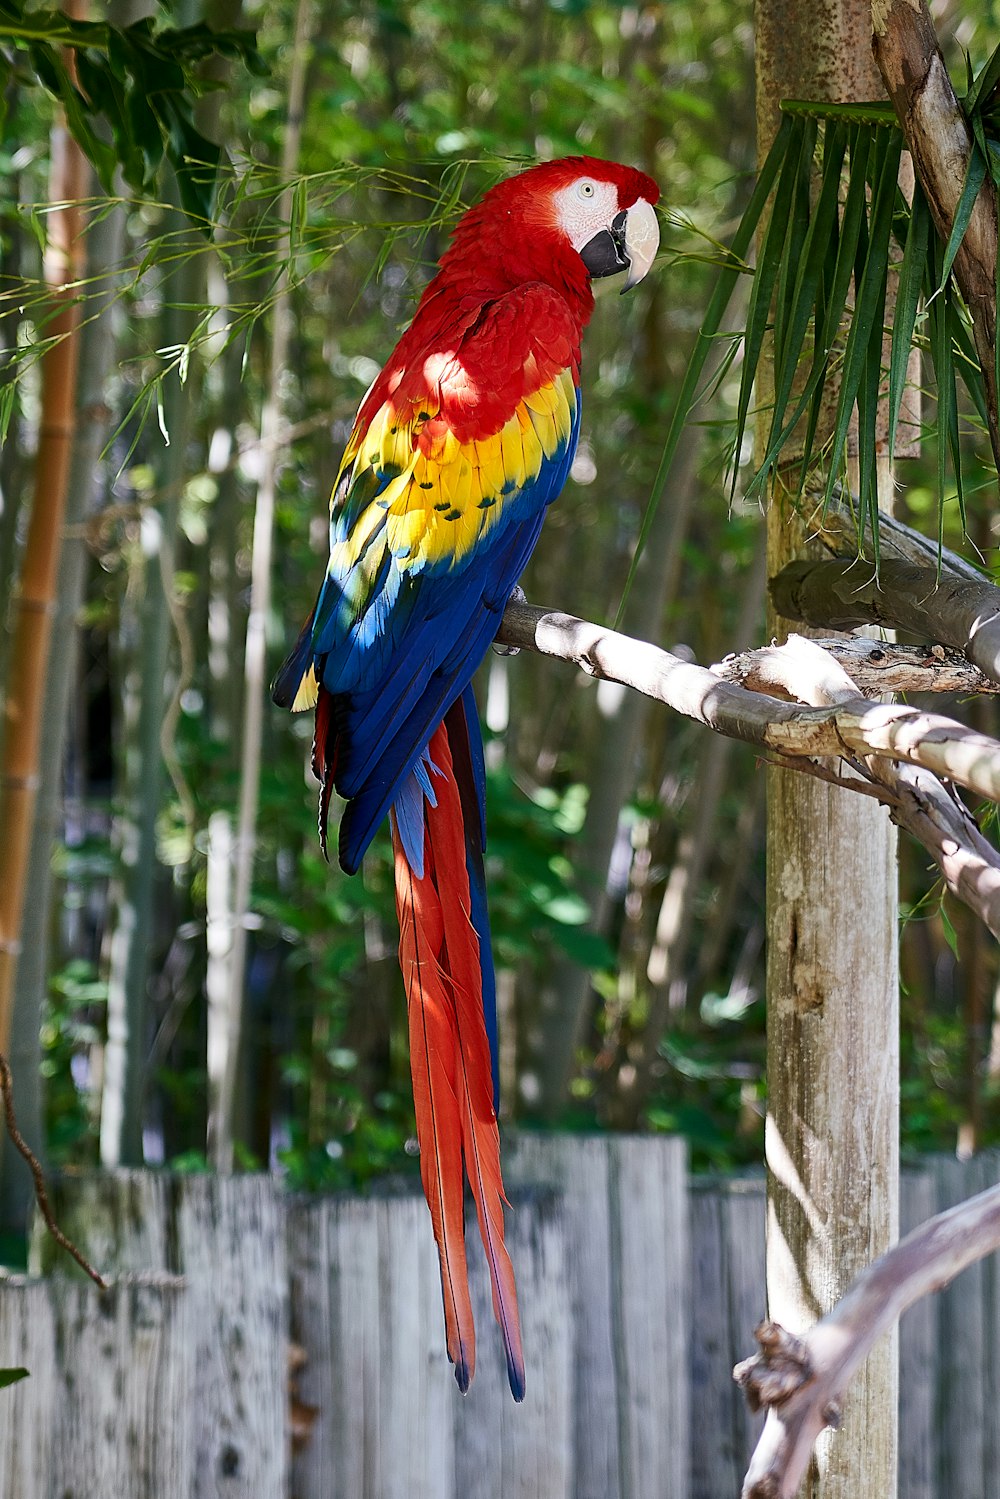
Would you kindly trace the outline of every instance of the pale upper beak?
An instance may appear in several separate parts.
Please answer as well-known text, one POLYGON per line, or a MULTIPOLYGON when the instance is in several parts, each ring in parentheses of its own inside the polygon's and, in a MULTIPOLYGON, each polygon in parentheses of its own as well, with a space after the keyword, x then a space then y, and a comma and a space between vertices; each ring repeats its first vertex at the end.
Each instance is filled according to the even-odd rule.
POLYGON ((625 231, 625 251, 629 266, 622 292, 629 290, 645 277, 655 258, 659 244, 659 229, 657 216, 654 208, 647 200, 640 198, 627 211, 625 231))
POLYGON ((640 198, 627 209, 616 214, 610 226, 601 230, 584 245, 580 253, 590 275, 594 279, 616 275, 623 271, 627 272, 622 291, 627 291, 643 279, 653 262, 659 245, 659 229, 655 210, 647 200, 640 198))

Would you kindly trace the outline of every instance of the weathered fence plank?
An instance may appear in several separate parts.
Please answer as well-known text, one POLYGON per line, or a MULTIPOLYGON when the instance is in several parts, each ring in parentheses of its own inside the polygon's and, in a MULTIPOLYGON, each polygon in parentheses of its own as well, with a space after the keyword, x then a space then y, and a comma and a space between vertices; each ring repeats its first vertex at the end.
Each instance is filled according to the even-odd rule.
POLYGON ((317 1413, 308 1441, 293 1463, 295 1499, 450 1499, 454 1492, 451 1375, 445 1352, 437 1258, 423 1198, 408 1196, 388 1198, 337 1198, 298 1202, 289 1211, 289 1241, 293 1336, 307 1356, 298 1381, 300 1397, 317 1413))
POLYGON ((0 1499, 47 1499, 53 1491, 51 1481, 53 1439, 55 1434, 54 1412, 59 1409, 55 1333, 48 1283, 18 1277, 0 1281, 0 1367, 27 1367, 31 1377, 0 1392, 0 1499))
POLYGON ((194 1401, 195 1411, 195 1499, 283 1499, 288 1485, 288 1369, 289 1347, 285 1204, 278 1182, 267 1176, 193 1176, 179 1179, 175 1225, 178 1265, 187 1281, 196 1336, 194 1401))
POLYGON ((516 1406, 510 1395, 501 1339, 494 1319, 488 1270, 477 1246, 471 1246, 471 1285, 477 1330, 477 1376, 467 1397, 461 1397, 453 1383, 456 1495, 488 1499, 574 1499, 573 1424, 574 1380, 571 1297, 567 1258, 573 1248, 567 1244, 562 1204, 553 1193, 536 1189, 510 1193, 514 1209, 506 1215, 506 1238, 516 1270, 527 1373, 525 1402, 516 1406))
POLYGON ((45 1419, 54 1426, 51 1493, 63 1499, 189 1499, 192 1493, 193 1413, 188 1399, 195 1367, 195 1346, 190 1319, 190 1305, 184 1285, 176 1277, 124 1278, 106 1292, 60 1275, 46 1283, 52 1306, 61 1376, 54 1403, 45 1419))
MULTIPOLYGON (((936 1499, 935 1466, 936 1337, 937 1307, 934 1298, 924 1298, 908 1310, 899 1323, 899 1499, 936 1499)), ((903 1237, 937 1212, 936 1191, 933 1175, 927 1171, 904 1171, 900 1177, 900 1233, 903 1237)))
POLYGON ((190 1499, 192 1488, 192 1424, 189 1396, 194 1368, 194 1342, 185 1287, 177 1277, 161 1274, 151 1277, 124 1277, 103 1293, 87 1282, 61 1275, 44 1280, 13 1279, 0 1282, 0 1366, 26 1366, 30 1378, 4 1392, 0 1401, 0 1496, 4 1499, 93 1499, 190 1499))
POLYGON ((731 1375, 735 1363, 753 1352, 752 1330, 765 1316, 765 1184, 762 1178, 693 1180, 691 1184, 691 1250, 692 1278, 688 1293, 692 1307, 691 1362, 691 1406, 696 1415, 690 1433, 692 1499, 711 1499, 738 1494, 749 1458, 762 1424, 762 1417, 753 1417, 731 1375))
POLYGON ((688 1301, 676 1299, 676 1288, 687 1284, 689 1275, 685 1146, 679 1140, 654 1137, 596 1136, 547 1136, 522 1133, 509 1139, 507 1177, 513 1183, 548 1183, 563 1194, 573 1303, 575 1388, 573 1404, 576 1499, 660 1499, 665 1494, 685 1499, 688 1492, 687 1421, 688 1301), (655 1383, 656 1416, 627 1406, 655 1383))
MULTIPOLYGON (((182 1274, 187 1287, 193 1342, 193 1374, 184 1394, 194 1420, 192 1499, 284 1499, 288 1483, 288 1328, 284 1198, 279 1181, 268 1176, 173 1176, 158 1172, 121 1171, 68 1177, 55 1184, 53 1195, 58 1218, 89 1259, 106 1273, 165 1271, 182 1274)), ((68 1263, 37 1225, 33 1233, 32 1262, 62 1266, 68 1263)))
MULTIPOLYGON (((980 1262, 969 1267, 936 1298, 938 1465, 938 1493, 947 1499, 979 1499, 996 1490, 997 1474, 991 1475, 987 1484, 984 1468, 984 1437, 987 1395, 984 1386, 984 1264, 980 1262)), ((964 1163, 943 1156, 933 1162, 937 1198, 936 1211, 944 1210, 970 1195, 970 1170, 964 1163)), ((993 1391, 991 1403, 997 1398, 993 1391)))
MULTIPOLYGON (((996 1489, 1000 1489, 1000 1255, 994 1254, 983 1263, 984 1378, 986 1421, 984 1436, 984 1469, 996 1489)), ((994 1186, 1000 1181, 1000 1152, 988 1151, 981 1154, 974 1162, 976 1181, 975 1190, 982 1191, 994 1186)))
MULTIPOLYGON (((134 1271, 179 1270, 171 1250, 171 1226, 173 1215, 173 1185, 176 1178, 165 1172, 125 1169, 106 1172, 90 1172, 55 1178, 49 1188, 55 1216, 65 1233, 85 1252, 93 1265, 107 1278, 134 1271)), ((28 1266, 33 1274, 64 1273, 70 1275, 83 1274, 50 1236, 37 1212, 33 1218, 28 1266)))

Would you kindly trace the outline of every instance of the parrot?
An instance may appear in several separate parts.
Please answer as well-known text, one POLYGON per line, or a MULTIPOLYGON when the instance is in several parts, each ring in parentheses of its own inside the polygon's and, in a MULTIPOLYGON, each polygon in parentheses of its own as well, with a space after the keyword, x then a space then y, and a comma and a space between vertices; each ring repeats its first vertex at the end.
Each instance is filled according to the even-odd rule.
POLYGON ((579 437, 581 339, 594 307, 593 280, 621 274, 623 292, 643 279, 658 252, 657 183, 638 169, 585 155, 538 163, 495 184, 461 217, 406 330, 361 402, 331 494, 329 562, 313 609, 271 688, 277 706, 316 714, 311 766, 319 783, 319 837, 325 855, 332 793, 343 799, 338 848, 341 868, 354 874, 379 825, 389 817, 420 1169, 439 1259, 447 1350, 459 1388, 466 1393, 475 1370, 475 1334, 465 1251, 465 1180, 474 1200, 514 1400, 525 1396, 525 1369, 514 1275, 505 1240, 499 1139, 496 995, 486 898, 484 754, 472 682, 539 535, 547 508, 567 480, 579 437))

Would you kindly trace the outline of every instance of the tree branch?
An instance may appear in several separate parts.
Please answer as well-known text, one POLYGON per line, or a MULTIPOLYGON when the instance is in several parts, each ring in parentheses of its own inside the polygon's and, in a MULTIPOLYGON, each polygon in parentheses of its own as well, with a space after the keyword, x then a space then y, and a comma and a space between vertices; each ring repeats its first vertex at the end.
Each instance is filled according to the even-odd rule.
MULTIPOLYGON (((841 665, 816 642, 794 636, 782 647, 752 653, 755 681, 787 696, 749 690, 658 648, 585 621, 518 602, 508 604, 497 639, 502 646, 531 649, 572 662, 591 675, 627 685, 720 733, 754 745, 785 765, 859 793, 877 796, 895 821, 919 841, 935 859, 949 888, 1000 938, 1000 858, 954 791, 938 777, 967 786, 994 801, 1000 800, 1000 743, 939 715, 865 700, 841 665)), ((857 642, 861 646, 886 650, 875 642, 857 642)))
MULTIPOLYGON (((866 697, 879 697, 889 693, 942 693, 986 695, 1000 693, 1000 684, 988 678, 959 652, 938 644, 910 645, 886 642, 857 637, 837 637, 814 642, 844 668, 857 690, 866 697)), ((761 650, 752 649, 731 654, 711 667, 713 674, 757 692, 772 690, 776 683, 769 681, 768 668, 772 647, 761 650)))
POLYGON ((627 685, 722 734, 786 756, 803 758, 880 755, 929 769, 992 800, 1000 800, 1000 743, 945 717, 894 704, 872 703, 858 695, 829 707, 810 707, 744 689, 668 652, 590 622, 516 602, 508 605, 496 640, 503 645, 528 648, 572 662, 591 675, 627 685))
MULTIPOLYGON (((972 135, 950 81, 925 0, 872 0, 873 54, 895 109, 921 185, 943 245, 949 239, 972 154, 972 135)), ((996 329, 995 271, 997 254, 997 226, 995 196, 988 173, 974 205, 966 233, 954 261, 955 276, 972 318, 974 338, 986 390, 988 420, 994 460, 1000 469, 1000 438, 994 356, 996 329)))
POLYGON ((973 579, 942 566, 939 575, 936 567, 883 558, 876 577, 869 562, 863 559, 838 558, 816 562, 796 561, 783 568, 768 584, 776 607, 782 615, 819 628, 850 629, 867 623, 899 627, 959 650, 992 681, 1000 684, 1000 590, 984 578, 973 579))
POLYGON ((834 1309, 799 1338, 768 1321, 754 1332, 762 1352, 736 1366, 734 1377, 744 1390, 752 1409, 768 1408, 765 1425, 750 1463, 742 1491, 743 1499, 794 1499, 808 1464, 813 1445, 824 1427, 837 1425, 839 1402, 849 1382, 874 1345, 913 1303, 948 1284, 960 1271, 1000 1247, 1000 1185, 930 1219, 865 1270, 834 1309))
MULTIPOLYGON (((1000 856, 986 838, 956 792, 929 771, 876 756, 849 760, 850 770, 841 763, 838 771, 827 771, 827 778, 848 789, 872 793, 887 807, 894 822, 903 827, 932 854, 949 888, 978 915, 991 932, 1000 939, 1000 856), (851 769, 866 781, 849 778, 851 769)), ((793 635, 785 645, 756 653, 761 683, 787 691, 799 700, 815 704, 853 704, 856 700, 855 684, 843 668, 818 642, 793 635)), ((823 777, 824 773, 813 761, 812 772, 823 777)), ((784 762, 798 768, 801 762, 784 762)))

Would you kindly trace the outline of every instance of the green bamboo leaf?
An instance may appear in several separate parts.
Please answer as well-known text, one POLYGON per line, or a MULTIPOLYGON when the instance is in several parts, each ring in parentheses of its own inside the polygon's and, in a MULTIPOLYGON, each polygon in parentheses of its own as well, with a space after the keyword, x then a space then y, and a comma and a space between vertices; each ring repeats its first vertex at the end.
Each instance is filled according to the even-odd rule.
MULTIPOLYGON (((744 353, 736 421, 735 454, 739 454, 748 418, 754 381, 770 318, 775 286, 783 263, 786 235, 808 143, 808 159, 811 163, 815 139, 816 123, 796 121, 789 133, 769 222, 759 254, 752 286, 744 338, 744 353)), ((734 463, 731 493, 735 492, 738 471, 734 463)))
POLYGON ((29 1370, 23 1367, 8 1367, 4 1368, 0 1368, 0 1388, 6 1388, 26 1378, 30 1377, 29 1370))
MULTIPOLYGON (((957 316, 954 306, 954 292, 949 285, 944 316, 948 357, 946 372, 948 387, 944 414, 946 434, 954 472, 960 519, 963 535, 967 530, 967 516, 965 499, 963 465, 960 441, 957 390, 957 369, 954 354, 955 345, 952 332, 957 316)), ((941 373, 936 371, 940 393, 941 373)), ((943 488, 941 492, 943 506, 943 488)))
POLYGON ((858 431, 859 510, 858 525, 859 541, 863 543, 869 524, 872 541, 873 559, 877 570, 880 560, 877 466, 877 432, 885 302, 887 281, 881 281, 881 302, 872 321, 868 348, 861 374, 857 395, 858 431))
POLYGON ((929 206, 918 184, 915 188, 902 260, 898 276, 895 311, 892 330, 888 392, 888 450, 891 455, 895 452, 897 430, 922 283, 926 267, 931 221, 929 206))
MULTIPOLYGON (((838 122, 828 127, 824 150, 820 192, 805 241, 796 256, 797 272, 785 325, 785 335, 781 343, 775 337, 774 403, 768 439, 769 448, 775 431, 780 431, 810 321, 816 322, 816 311, 821 302, 821 283, 834 240, 843 162, 847 145, 847 128, 838 122)), ((824 364, 828 350, 821 355, 824 364)))
POLYGON ((812 451, 822 400, 827 364, 843 318, 866 210, 868 166, 872 139, 870 132, 855 129, 849 134, 850 164, 847 191, 831 280, 822 313, 820 329, 815 338, 813 364, 808 378, 791 417, 780 431, 769 433, 764 460, 747 489, 748 496, 761 490, 779 453, 808 406, 810 411, 803 452, 802 476, 804 477, 812 451))
POLYGON ((818 126, 817 121, 809 120, 805 125, 798 161, 798 170, 792 186, 791 212, 783 228, 779 277, 775 305, 774 338, 776 347, 783 347, 786 341, 786 322, 791 313, 796 281, 800 270, 810 222, 810 192, 816 153, 818 126))
POLYGON ((873 152, 873 173, 875 184, 863 265, 859 280, 856 304, 846 346, 824 502, 829 503, 837 482, 840 458, 846 440, 851 411, 856 400, 866 361, 881 357, 881 339, 889 258, 889 245, 896 194, 899 162, 902 146, 902 136, 892 131, 876 137, 873 152), (879 336, 877 344, 872 334, 876 324, 879 336))
POLYGON ((988 428, 986 391, 979 357, 969 332, 968 325, 960 310, 958 300, 953 295, 948 298, 946 309, 951 344, 957 355, 956 367, 961 369, 964 384, 972 399, 984 428, 988 428))
MULTIPOLYGON (((934 370, 937 396, 935 425, 937 446, 936 461, 939 502, 938 525, 939 554, 943 543, 944 515, 944 498, 946 490, 948 451, 957 451, 957 397, 954 351, 949 323, 947 291, 928 300, 928 315, 930 326, 930 351, 934 370), (953 436, 956 444, 952 446, 953 436)), ((939 285, 942 254, 939 242, 932 238, 930 267, 931 285, 939 285)), ((960 493, 960 507, 965 508, 960 493)), ((960 473, 957 481, 961 490, 960 473)))
POLYGON ((998 46, 984 65, 969 88, 963 101, 963 108, 970 119, 980 113, 981 104, 993 90, 1000 86, 1000 46, 998 46))
POLYGON ((715 345, 724 312, 729 303, 738 277, 747 271, 745 258, 786 153, 793 130, 792 121, 784 116, 770 151, 758 175, 758 180, 732 243, 728 260, 721 269, 691 356, 673 413, 617 612, 615 626, 620 625, 635 576, 667 479, 679 439, 686 423, 709 352, 715 345))
POLYGON ((938 291, 942 289, 950 274, 954 260, 966 233, 975 202, 986 175, 987 159, 974 143, 970 156, 963 189, 956 210, 944 257, 938 291))

